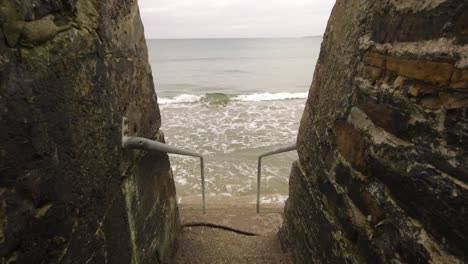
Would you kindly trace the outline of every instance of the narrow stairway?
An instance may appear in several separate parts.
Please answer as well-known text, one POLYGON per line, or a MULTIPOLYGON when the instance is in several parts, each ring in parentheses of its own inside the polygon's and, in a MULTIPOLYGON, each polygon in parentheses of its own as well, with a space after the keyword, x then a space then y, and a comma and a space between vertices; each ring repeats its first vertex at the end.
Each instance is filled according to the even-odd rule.
POLYGON ((174 258, 174 263, 291 263, 289 257, 282 251, 277 233, 282 221, 282 207, 270 208, 264 208, 260 214, 256 214, 254 208, 210 208, 204 216, 199 207, 195 207, 184 205, 180 205, 180 212, 181 222, 184 227, 181 234, 178 239, 177 244, 178 248, 174 258), (228 228, 226 229, 212 226, 205 226, 205 224, 213 224, 228 228), (228 229, 234 229, 242 232, 241 233, 233 231, 228 229), (203 226, 191 226, 201 224, 203 226))

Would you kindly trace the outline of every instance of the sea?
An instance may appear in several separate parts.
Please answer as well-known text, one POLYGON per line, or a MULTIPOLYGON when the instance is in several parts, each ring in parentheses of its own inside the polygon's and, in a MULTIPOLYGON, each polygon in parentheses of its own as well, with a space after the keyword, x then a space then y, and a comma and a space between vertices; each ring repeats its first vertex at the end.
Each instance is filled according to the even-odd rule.
MULTIPOLYGON (((203 154, 205 158, 205 173, 207 204, 235 197, 244 197, 246 202, 254 204, 256 200, 257 182, 257 161, 260 154, 271 150, 290 145, 295 143, 301 118, 319 54, 322 37, 306 37, 308 38, 268 39, 170 39, 147 40, 149 54, 162 121, 162 130, 165 135, 167 144, 203 154)), ((261 204, 276 203, 284 203, 288 196, 288 180, 292 162, 298 157, 294 151, 262 159, 261 204)), ((201 196, 201 188, 199 159, 185 156, 170 155, 179 203, 195 203, 201 196)))

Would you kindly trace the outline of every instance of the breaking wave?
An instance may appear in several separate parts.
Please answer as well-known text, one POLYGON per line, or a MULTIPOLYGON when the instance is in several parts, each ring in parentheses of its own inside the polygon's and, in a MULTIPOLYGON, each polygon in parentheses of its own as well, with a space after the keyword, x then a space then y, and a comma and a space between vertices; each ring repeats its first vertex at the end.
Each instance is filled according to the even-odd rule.
POLYGON ((280 93, 258 93, 247 95, 239 95, 233 98, 233 100, 238 101, 254 102, 263 101, 275 101, 282 100, 299 99, 303 99, 307 98, 308 94, 307 92, 301 93, 293 93, 284 92, 280 93))
POLYGON ((243 95, 228 95, 219 93, 213 94, 209 93, 205 95, 183 94, 172 97, 163 97, 158 99, 158 103, 162 105, 171 104, 193 103, 202 102, 209 102, 213 99, 225 98, 229 98, 229 101, 255 102, 264 101, 275 101, 297 99, 306 99, 308 95, 308 92, 300 93, 293 93, 283 92, 281 93, 258 93, 243 95))

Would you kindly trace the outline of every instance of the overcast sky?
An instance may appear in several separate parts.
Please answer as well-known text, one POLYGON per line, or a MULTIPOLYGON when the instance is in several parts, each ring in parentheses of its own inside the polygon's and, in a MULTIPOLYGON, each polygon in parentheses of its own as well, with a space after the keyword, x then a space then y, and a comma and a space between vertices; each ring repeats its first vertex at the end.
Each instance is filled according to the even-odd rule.
POLYGON ((245 37, 249 38, 258 37, 292 37, 315 36, 323 34, 335 0, 138 0, 147 38, 228 38, 245 37))

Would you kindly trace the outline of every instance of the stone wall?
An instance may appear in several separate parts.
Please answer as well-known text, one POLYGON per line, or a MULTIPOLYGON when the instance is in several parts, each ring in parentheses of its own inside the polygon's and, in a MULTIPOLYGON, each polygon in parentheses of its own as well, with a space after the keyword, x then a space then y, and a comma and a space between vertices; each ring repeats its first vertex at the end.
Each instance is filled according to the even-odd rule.
POLYGON ((159 263, 169 257, 179 225, 174 183, 167 155, 163 154, 121 149, 121 121, 123 116, 128 116, 132 134, 164 141, 163 135, 159 130, 161 121, 140 17, 136 0, 34 0, 30 1, 2 0, 0 5, 0 257, 3 263, 159 263))
POLYGON ((293 164, 290 179, 290 196, 285 207, 285 221, 280 233, 283 245, 289 249, 297 263, 462 263, 467 261, 468 243, 467 137, 468 133, 467 113, 468 97, 468 2, 456 0, 337 0, 327 28, 298 137, 299 160, 293 164))

